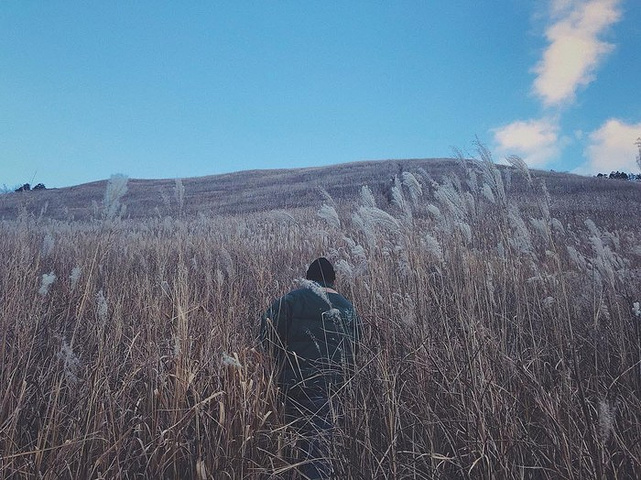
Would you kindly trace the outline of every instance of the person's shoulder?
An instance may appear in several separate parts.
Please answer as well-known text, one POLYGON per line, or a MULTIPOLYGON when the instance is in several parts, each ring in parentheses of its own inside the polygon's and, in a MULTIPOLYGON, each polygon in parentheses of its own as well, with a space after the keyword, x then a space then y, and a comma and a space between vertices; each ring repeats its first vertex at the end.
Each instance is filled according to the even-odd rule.
POLYGON ((302 288, 297 288, 287 293, 286 296, 295 296, 306 295, 309 291, 309 289, 304 287, 300 287, 302 288))
POLYGON ((333 291, 328 293, 329 297, 331 300, 333 304, 340 304, 340 305, 345 307, 346 308, 353 308, 353 305, 350 300, 349 300, 344 296, 340 293, 336 291, 333 291))
POLYGON ((305 297, 309 296, 310 292, 310 290, 306 288, 298 288, 289 292, 285 295, 282 298, 287 301, 295 301, 305 297))

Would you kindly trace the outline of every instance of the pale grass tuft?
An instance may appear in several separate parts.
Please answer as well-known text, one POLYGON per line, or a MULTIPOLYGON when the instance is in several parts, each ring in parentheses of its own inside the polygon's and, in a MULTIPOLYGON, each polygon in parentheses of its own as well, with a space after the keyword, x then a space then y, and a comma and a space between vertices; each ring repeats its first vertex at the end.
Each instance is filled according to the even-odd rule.
POLYGON ((274 210, 268 214, 269 216, 279 223, 287 224, 292 223, 296 223, 295 217, 288 212, 284 210, 274 210))
POLYGON ((45 296, 48 294, 50 286, 52 285, 56 278, 56 276, 53 272, 49 272, 51 273, 41 275, 41 285, 38 292, 40 295, 45 296))
POLYGON ((423 195, 422 186, 417 179, 412 173, 408 172, 403 172, 401 175, 402 180, 402 184, 407 187, 411 200, 415 204, 417 204, 420 196, 423 195))
POLYGON ((96 313, 98 320, 99 318, 100 323, 104 325, 107 321, 108 313, 108 307, 107 300, 102 289, 100 289, 96 296, 96 313))
POLYGON ((524 222, 516 205, 511 205, 508 211, 508 218, 512 231, 512 235, 509 239, 510 245, 518 251, 527 254, 532 253, 533 249, 531 235, 524 222))
POLYGON ((390 232, 398 232, 400 229, 400 224, 392 215, 378 208, 361 206, 358 210, 358 213, 367 225, 373 227, 378 226, 390 232))
POLYGON ((120 218, 124 212, 125 205, 121 205, 121 198, 126 194, 127 190, 128 177, 121 174, 117 174, 111 176, 107 184, 107 188, 103 200, 103 215, 106 220, 111 220, 117 217, 120 218))
POLYGON ((341 223, 336 209, 332 206, 325 204, 323 204, 317 213, 318 216, 327 222, 328 225, 337 229, 341 228, 341 223))
POLYGON ((70 277, 70 289, 73 290, 75 289, 81 276, 82 270, 80 266, 74 266, 72 270, 69 279, 70 277))
POLYGON ((363 185, 360 192, 361 198, 361 202, 362 206, 366 207, 377 208, 376 202, 371 190, 368 185, 363 185))
POLYGON ((615 410, 614 409, 607 400, 603 398, 599 400, 598 407, 598 412, 599 432, 602 443, 606 443, 610 437, 614 429, 615 410))
POLYGON ((515 155, 511 155, 506 158, 507 161, 521 173, 522 173, 527 180, 529 185, 532 185, 532 180, 528 166, 524 160, 520 157, 515 155))
POLYGON ((554 306, 556 302, 555 298, 551 296, 547 296, 549 297, 544 298, 542 304, 543 302, 543 306, 547 308, 550 308, 554 306))
POLYGON ((461 221, 456 224, 458 228, 461 233, 464 240, 465 240, 466 244, 471 244, 472 240, 472 232, 471 227, 468 223, 461 221))
POLYGON ((441 265, 444 261, 444 258, 442 249, 440 244, 436 238, 429 234, 424 234, 422 238, 422 244, 426 251, 432 258, 437 260, 441 265))
POLYGON ((333 198, 327 191, 327 190, 321 187, 318 188, 319 192, 327 204, 334 206, 336 205, 336 203, 333 198))
POLYGON ((221 359, 221 361, 222 365, 233 368, 240 369, 242 368, 242 365, 239 360, 237 352, 232 355, 226 354, 228 353, 223 352, 221 359))
POLYGON ((354 278, 354 269, 345 259, 341 259, 336 262, 334 266, 337 274, 341 278, 347 279, 351 282, 354 278))
POLYGON ((441 210, 435 205, 431 204, 428 204, 427 209, 427 210, 430 214, 436 220, 438 220, 442 218, 441 210))
POLYGON ((405 221, 408 223, 411 223, 412 217, 412 210, 410 204, 406 200, 404 196, 401 183, 397 175, 394 178, 394 184, 391 189, 392 204, 399 208, 405 221))
POLYGON ((74 352, 72 348, 65 339, 63 339, 60 351, 56 355, 57 358, 63 362, 63 368, 65 380, 69 387, 73 387, 78 383, 79 379, 78 375, 81 364, 80 360, 74 352))
POLYGON ((486 199, 492 203, 496 203, 496 200, 491 188, 488 184, 483 184, 483 186, 481 190, 481 192, 486 199))
POLYGON ((185 189, 181 178, 176 178, 174 188, 174 197, 176 201, 178 206, 178 211, 181 215, 184 209, 185 197, 185 189))
POLYGON ((42 250, 42 256, 44 257, 48 257, 52 252, 55 245, 55 240, 51 233, 47 233, 44 238, 41 252, 42 250))

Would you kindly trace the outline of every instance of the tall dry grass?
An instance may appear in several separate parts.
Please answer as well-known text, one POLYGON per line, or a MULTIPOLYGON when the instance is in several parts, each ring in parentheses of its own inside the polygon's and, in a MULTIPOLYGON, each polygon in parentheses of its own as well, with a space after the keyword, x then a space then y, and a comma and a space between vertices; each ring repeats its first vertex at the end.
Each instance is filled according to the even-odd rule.
POLYGON ((640 478, 641 470, 641 319, 634 309, 641 296, 640 231, 603 229, 600 219, 557 219, 544 187, 533 181, 517 162, 510 177, 497 171, 483 148, 478 162, 461 161, 459 173, 437 183, 425 171, 405 172, 390 184, 389 198, 365 188, 352 205, 319 197, 319 209, 234 217, 124 221, 114 219, 93 223, 61 223, 25 217, 3 224, 0 236, 0 381, 5 393, 0 402, 0 478, 275 478, 291 470, 287 453, 293 439, 283 424, 277 389, 267 360, 255 346, 259 315, 273 299, 293 287, 310 260, 322 254, 332 258, 340 275, 338 288, 355 303, 366 328, 355 377, 341 397, 345 413, 333 445, 334 465, 339 478, 640 478), (512 181, 527 181, 540 200, 526 211, 519 211, 509 193, 512 181))

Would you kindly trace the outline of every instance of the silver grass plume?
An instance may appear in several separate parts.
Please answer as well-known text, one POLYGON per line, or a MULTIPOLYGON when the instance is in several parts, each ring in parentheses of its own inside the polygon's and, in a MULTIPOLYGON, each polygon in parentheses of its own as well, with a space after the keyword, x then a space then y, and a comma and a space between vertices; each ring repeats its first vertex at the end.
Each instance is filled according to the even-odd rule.
POLYGON ((42 251, 42 256, 45 257, 49 256, 52 252, 55 245, 55 240, 53 236, 48 232, 45 236, 43 240, 42 251))
POLYGON ((358 263, 359 267, 364 268, 362 269, 366 268, 367 264, 367 260, 364 248, 360 245, 356 245, 351 248, 351 253, 352 257, 356 259, 358 263))
POLYGON ((376 202, 371 190, 368 185, 363 185, 360 192, 361 198, 361 204, 365 207, 371 207, 376 208, 376 202))
POLYGON ((79 380, 78 375, 78 371, 81 365, 80 360, 76 354, 73 351, 72 347, 63 339, 60 351, 56 355, 57 358, 63 362, 63 366, 65 378, 68 387, 71 387, 77 384, 79 380))
POLYGON ((330 194, 323 188, 319 186, 319 191, 322 197, 324 198, 325 202, 331 205, 335 206, 336 204, 334 200, 330 194))
POLYGON ((394 252, 396 256, 397 260, 398 268, 399 273, 404 277, 409 277, 413 273, 413 269, 411 268, 411 264, 409 259, 408 250, 405 246, 401 245, 395 245, 394 248, 394 252))
POLYGON ((475 193, 479 191, 479 186, 478 177, 476 171, 472 168, 470 168, 466 166, 466 172, 467 176, 466 183, 467 184, 470 191, 475 193))
POLYGON ((589 238, 593 250, 595 254, 593 262, 600 274, 608 281, 610 285, 614 287, 616 277, 615 273, 623 267, 623 263, 619 256, 615 253, 607 246, 605 245, 600 237, 594 235, 589 238))
POLYGON ((353 269, 355 274, 360 274, 364 273, 367 269, 367 260, 366 253, 364 248, 349 237, 342 237, 347 244, 350 250, 351 258, 352 262, 355 265, 353 269))
POLYGON ((402 190, 402 185, 397 175, 394 179, 394 184, 391 189, 392 200, 392 204, 398 207, 401 211, 404 219, 407 223, 411 223, 412 215, 411 207, 404 197, 402 190))
POLYGON ((404 210, 405 206, 405 200, 402 193, 401 184, 398 176, 394 176, 394 183, 391 189, 391 193, 392 199, 391 203, 399 208, 399 209, 404 210))
POLYGON ((70 275, 70 289, 73 290, 75 289, 80 278, 82 269, 78 266, 75 266, 72 270, 71 274, 70 275))
POLYGON ((592 220, 588 218, 588 219, 584 220, 584 223, 588 229, 591 235, 596 236, 601 236, 600 232, 598 228, 592 220))
POLYGON ((550 230, 549 225, 545 220, 541 219, 530 218, 530 223, 533 228, 539 235, 545 243, 547 245, 551 238, 551 234, 550 230))
POLYGON ((604 244, 603 240, 604 236, 612 242, 614 248, 618 247, 618 238, 612 235, 602 235, 598 228, 591 219, 586 219, 584 222, 590 233, 589 240, 595 255, 592 263, 603 277, 613 286, 616 278, 626 266, 626 260, 621 257, 607 245, 604 244))
POLYGON ((379 226, 385 230, 395 233, 399 233, 400 227, 399 222, 391 215, 383 210, 373 207, 365 207, 361 206, 358 210, 358 212, 367 224, 368 223, 373 226, 379 226))
POLYGON ((284 210, 274 210, 269 213, 269 217, 276 221, 278 223, 288 224, 291 223, 296 223, 296 219, 291 214, 284 210))
POLYGON ((574 247, 568 245, 567 250, 570 258, 573 264, 580 270, 585 270, 587 267, 587 262, 584 256, 579 253, 574 247))
POLYGON ((354 272, 354 268, 350 265, 348 261, 344 259, 341 259, 336 262, 334 266, 337 273, 341 278, 346 279, 351 283, 355 277, 354 272))
POLYGON ((428 204, 427 209, 427 210, 430 214, 435 220, 439 220, 442 218, 442 214, 440 210, 437 206, 432 204, 428 204))
POLYGON ((457 225, 464 239, 466 244, 471 244, 472 240, 472 231, 470 225, 465 222, 461 221, 457 223, 457 225))
POLYGON ((227 278, 230 279, 235 277, 236 270, 235 267, 234 262, 230 254, 224 247, 219 250, 219 264, 224 270, 227 275, 227 278))
POLYGON ((417 321, 416 306, 412 296, 395 292, 392 296, 392 300, 395 305, 397 305, 397 310, 400 322, 408 327, 412 327, 416 325, 417 321))
POLYGON ((492 193, 492 188, 486 183, 484 183, 481 192, 484 197, 492 203, 496 203, 496 201, 493 191, 492 193))
POLYGON ((102 289, 96 294, 96 314, 98 319, 102 325, 105 325, 107 321, 108 311, 108 307, 107 300, 102 289))
POLYGON ((605 231, 604 237, 608 239, 613 247, 615 251, 620 251, 621 247, 620 240, 618 233, 606 232, 605 231))
POLYGON ((449 178, 444 184, 438 186, 434 194, 435 197, 444 208, 456 219, 462 219, 466 217, 466 209, 465 204, 459 193, 449 178))
POLYGON ((523 220, 518 209, 515 205, 510 205, 508 211, 508 218, 513 234, 508 240, 511 246, 522 253, 532 253, 533 249, 531 237, 530 233, 523 220))
POLYGON ((529 185, 532 186, 532 179, 530 173, 529 168, 524 160, 520 157, 516 155, 509 155, 506 159, 510 165, 517 169, 520 173, 524 175, 527 180, 529 185))
POLYGON ((182 181, 180 178, 176 178, 174 188, 174 197, 177 203, 178 207, 179 214, 183 213, 184 204, 185 196, 185 189, 182 181))
POLYGON ((504 187, 507 193, 511 188, 512 182, 512 170, 508 169, 506 169, 502 171, 503 177, 504 187))
POLYGON ((121 199, 126 194, 127 190, 128 177, 121 174, 116 174, 111 176, 107 184, 107 188, 103 200, 103 215, 106 220, 113 220, 117 215, 121 216, 124 211, 124 204, 121 208, 121 199))
POLYGON ((50 287, 56 279, 56 275, 52 272, 48 274, 43 274, 41 278, 41 285, 39 290, 39 294, 43 296, 47 295, 50 287))
POLYGON ((430 179, 430 177, 426 170, 422 167, 418 167, 417 169, 417 173, 420 178, 425 181, 429 181, 430 179))
POLYGON ((335 208, 327 204, 323 204, 317 213, 318 216, 327 222, 327 224, 333 227, 338 229, 342 226, 337 212, 335 208))
POLYGON ((352 214, 352 223, 354 227, 362 232, 369 247, 371 248, 375 246, 376 242, 376 235, 373 227, 370 222, 365 219, 361 213, 358 211, 352 214))
POLYGON ((600 399, 598 405, 598 413, 599 433, 601 437, 601 440, 604 444, 609 439, 614 428, 614 422, 616 411, 606 399, 600 399))
POLYGON ((551 197, 544 181, 541 179, 540 186, 542 195, 539 197, 539 204, 542 216, 546 219, 551 219, 550 209, 551 201, 551 197))
POLYGON ((476 203, 474 195, 473 195, 469 192, 464 192, 462 196, 464 203, 464 204, 469 215, 474 215, 476 211, 476 203))
POLYGON ((222 365, 229 367, 231 367, 237 369, 241 369, 242 365, 239 360, 237 352, 232 355, 226 354, 228 353, 223 352, 222 354, 221 361, 222 365))
POLYGON ((416 178, 411 172, 403 172, 401 176, 402 183, 407 189, 409 193, 412 202, 416 205, 420 196, 422 195, 422 186, 416 178))
POLYGON ((501 174, 492 158, 491 152, 483 145, 479 142, 477 142, 477 149, 481 159, 478 165, 484 180, 491 188, 495 198, 499 203, 504 204, 506 201, 506 195, 503 180, 501 174))
POLYGON ((551 225, 554 230, 560 234, 563 235, 565 234, 565 230, 561 222, 556 218, 551 218, 551 225))
POLYGON ((444 258, 442 249, 437 239, 429 234, 425 234, 421 240, 422 246, 431 257, 437 260, 440 264, 444 263, 444 258))

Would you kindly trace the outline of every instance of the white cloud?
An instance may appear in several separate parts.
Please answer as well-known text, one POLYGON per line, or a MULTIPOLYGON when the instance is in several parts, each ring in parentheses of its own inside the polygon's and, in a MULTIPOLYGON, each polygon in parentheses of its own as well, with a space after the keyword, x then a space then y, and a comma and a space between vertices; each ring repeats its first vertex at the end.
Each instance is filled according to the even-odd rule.
POLYGON ((554 21, 546 30, 546 36, 549 42, 542 59, 533 70, 537 75, 533 87, 535 94, 541 98, 545 106, 558 106, 574 101, 577 88, 587 85, 594 80, 594 71, 605 55, 612 51, 613 45, 599 39, 600 35, 621 18, 619 7, 622 0, 551 0, 551 14, 554 21))
POLYGON ((613 171, 638 172, 639 168, 636 162, 636 158, 639 153, 638 147, 635 143, 641 135, 641 122, 636 124, 627 124, 617 119, 609 119, 600 128, 589 135, 589 143, 584 152, 588 161, 583 165, 575 170, 575 173, 584 174, 609 173, 613 171))
POLYGON ((500 155, 518 155, 527 163, 530 168, 541 168, 559 156, 562 142, 559 136, 559 124, 554 118, 544 118, 539 120, 517 121, 494 130, 494 139, 496 146, 496 152, 500 155))

